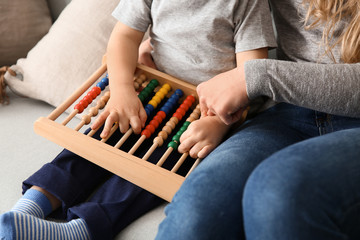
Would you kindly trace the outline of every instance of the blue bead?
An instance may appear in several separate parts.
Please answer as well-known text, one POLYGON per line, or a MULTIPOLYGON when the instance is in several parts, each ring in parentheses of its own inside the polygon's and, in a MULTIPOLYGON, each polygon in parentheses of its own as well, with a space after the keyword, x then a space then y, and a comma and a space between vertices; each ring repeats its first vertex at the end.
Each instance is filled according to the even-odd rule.
POLYGON ((150 112, 154 111, 154 106, 150 104, 147 104, 145 107, 145 111, 147 108, 150 112))
POLYGON ((171 108, 165 105, 159 110, 165 112, 166 116, 167 115, 171 112, 171 108))
POLYGON ((102 78, 101 82, 105 84, 107 86, 109 83, 109 79, 107 77, 103 77, 105 78, 102 78))
POLYGON ((104 90, 106 86, 103 82, 99 82, 95 85, 98 87, 102 90, 104 90))
POLYGON ((149 116, 151 115, 151 111, 149 109, 145 108, 145 111, 148 117, 149 116))
POLYGON ((176 89, 175 92, 175 94, 179 95, 180 97, 183 96, 183 91, 180 89, 176 89))

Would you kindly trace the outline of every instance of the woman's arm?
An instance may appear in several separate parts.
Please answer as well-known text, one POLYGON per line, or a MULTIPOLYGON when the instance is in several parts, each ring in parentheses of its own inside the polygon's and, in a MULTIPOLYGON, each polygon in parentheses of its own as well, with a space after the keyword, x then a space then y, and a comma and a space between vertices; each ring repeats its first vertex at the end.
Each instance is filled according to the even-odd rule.
POLYGON ((253 60, 246 63, 245 68, 247 93, 250 100, 260 96, 266 96, 277 102, 285 102, 299 106, 308 108, 327 113, 352 117, 360 117, 360 64, 327 64, 305 63, 299 63, 266 59, 268 60, 253 60))

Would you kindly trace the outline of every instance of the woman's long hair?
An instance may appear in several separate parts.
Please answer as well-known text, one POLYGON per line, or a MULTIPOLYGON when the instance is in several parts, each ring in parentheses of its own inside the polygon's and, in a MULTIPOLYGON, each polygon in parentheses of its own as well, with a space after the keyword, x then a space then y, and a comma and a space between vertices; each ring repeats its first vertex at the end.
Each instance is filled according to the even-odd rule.
POLYGON ((355 63, 360 62, 360 0, 303 0, 303 2, 308 8, 307 14, 305 18, 305 25, 306 29, 312 29, 320 26, 320 25, 324 26, 323 39, 327 55, 328 55, 335 61, 332 50, 336 45, 340 44, 341 48, 341 58, 344 63, 355 63), (348 20, 348 25, 343 30, 340 36, 336 40, 334 36, 334 31, 336 24, 342 19, 348 20))

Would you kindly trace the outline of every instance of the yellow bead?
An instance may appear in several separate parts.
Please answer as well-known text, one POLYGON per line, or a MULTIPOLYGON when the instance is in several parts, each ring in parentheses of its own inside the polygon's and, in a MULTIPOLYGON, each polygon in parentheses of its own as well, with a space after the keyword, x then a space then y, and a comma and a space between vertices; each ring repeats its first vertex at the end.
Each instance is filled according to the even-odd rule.
POLYGON ((155 108, 156 108, 158 104, 157 103, 156 101, 152 99, 153 100, 151 100, 147 103, 151 105, 155 108))
POLYGON ((162 100, 159 96, 155 96, 151 99, 157 102, 158 105, 162 100))
POLYGON ((165 95, 163 92, 158 92, 160 91, 156 92, 155 96, 157 96, 162 99, 164 99, 165 95))
POLYGON ((171 89, 171 86, 168 84, 166 83, 161 87, 164 88, 168 91, 172 90, 171 89))
POLYGON ((166 96, 168 94, 168 90, 164 88, 162 88, 157 92, 160 92, 166 96))

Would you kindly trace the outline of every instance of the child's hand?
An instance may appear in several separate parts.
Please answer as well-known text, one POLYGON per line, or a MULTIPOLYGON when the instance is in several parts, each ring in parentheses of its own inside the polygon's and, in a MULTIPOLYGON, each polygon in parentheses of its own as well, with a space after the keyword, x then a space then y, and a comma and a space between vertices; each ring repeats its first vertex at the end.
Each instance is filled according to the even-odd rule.
POLYGON ((91 127, 92 129, 96 129, 105 122, 104 128, 100 136, 103 138, 107 137, 109 133, 111 128, 115 122, 119 123, 120 132, 124 133, 128 130, 130 125, 136 134, 140 133, 142 127, 144 127, 147 116, 145 111, 140 100, 137 96, 133 88, 122 88, 118 90, 117 89, 116 94, 111 94, 110 98, 103 112, 99 116, 91 127))
POLYGON ((195 121, 191 123, 186 131, 182 135, 180 139, 181 144, 178 149, 180 153, 189 152, 190 156, 194 158, 203 158, 206 156, 219 145, 225 135, 231 126, 225 124, 216 116, 207 116, 195 121))

